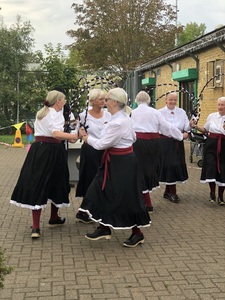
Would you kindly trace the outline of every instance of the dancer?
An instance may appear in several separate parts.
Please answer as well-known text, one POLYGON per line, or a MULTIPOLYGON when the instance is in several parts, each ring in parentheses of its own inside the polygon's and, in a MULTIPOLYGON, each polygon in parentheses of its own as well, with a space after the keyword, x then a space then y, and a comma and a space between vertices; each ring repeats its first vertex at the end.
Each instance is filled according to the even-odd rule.
POLYGON ((11 197, 10 203, 23 208, 28 208, 32 210, 32 216, 33 220, 31 238, 40 238, 40 224, 41 210, 47 205, 47 201, 51 203, 51 215, 49 221, 49 226, 53 227, 63 225, 67 219, 58 215, 58 209, 61 207, 69 207, 69 194, 70 190, 69 181, 69 172, 66 158, 61 140, 68 140, 73 143, 78 139, 78 135, 63 132, 64 118, 62 110, 66 102, 65 95, 61 92, 52 89, 48 94, 44 103, 44 107, 39 110, 36 115, 36 119, 34 123, 34 132, 35 140, 30 149, 21 170, 18 180, 11 197))
POLYGON ((146 207, 149 212, 153 211, 152 201, 150 195, 153 190, 159 187, 158 174, 159 154, 160 142, 160 138, 159 131, 165 136, 176 139, 181 141, 183 139, 183 135, 179 129, 173 127, 170 123, 165 120, 157 110, 149 106, 151 99, 149 95, 145 91, 141 91, 136 95, 135 103, 139 106, 133 110, 131 117, 133 127, 136 133, 137 139, 133 146, 135 154, 136 154, 141 171, 143 188, 142 189, 146 207))
MULTIPOLYGON (((176 187, 177 183, 185 183, 188 178, 188 174, 185 159, 185 152, 183 139, 182 141, 177 141, 162 134, 160 141, 161 147, 159 163, 159 182, 166 185, 165 191, 163 196, 167 199, 174 203, 178 203, 180 199, 177 194, 176 187)), ((177 107, 177 103, 178 99, 177 93, 173 92, 166 95, 166 106, 158 110, 164 118, 175 128, 179 129, 183 134, 184 139, 188 138, 188 132, 191 128, 190 127, 188 118, 186 112, 181 108, 177 107)))
POLYGON ((223 196, 225 187, 225 97, 220 97, 217 102, 218 112, 214 112, 209 115, 204 126, 202 127, 198 126, 196 120, 190 120, 191 127, 196 129, 204 134, 208 133, 208 135, 204 148, 203 163, 200 182, 209 184, 210 191, 209 202, 213 203, 216 202, 216 184, 218 187, 218 194, 217 203, 220 205, 224 205, 225 203, 223 196))
POLYGON ((122 244, 127 247, 134 247, 144 242, 144 236, 140 229, 142 227, 146 227, 150 226, 150 218, 144 204, 141 187, 139 183, 139 170, 136 155, 134 154, 132 145, 135 141, 136 137, 132 125, 131 118, 126 114, 125 109, 128 97, 125 91, 119 87, 109 90, 106 101, 107 107, 112 116, 111 121, 107 124, 102 132, 100 139, 88 136, 83 129, 83 137, 84 141, 96 149, 101 150, 105 150, 102 161, 103 163, 89 187, 79 210, 87 212, 90 218, 96 222, 100 222, 100 226, 92 233, 87 233, 85 237, 91 240, 98 240, 104 238, 111 239, 111 228, 116 229, 131 229, 133 234, 122 244))
MULTIPOLYGON (((91 107, 90 109, 86 110, 79 115, 79 122, 77 125, 77 129, 78 131, 82 123, 89 128, 87 130, 89 135, 95 138, 99 138, 104 127, 108 123, 111 118, 111 114, 103 109, 105 106, 105 92, 101 89, 96 88, 89 91, 89 103, 91 107)), ((81 147, 80 158, 79 178, 76 190, 75 197, 84 197, 90 184, 95 176, 99 167, 101 163, 101 159, 104 151, 95 149, 87 143, 83 143, 81 147)), ((93 222, 89 217, 87 213, 80 211, 76 215, 76 219, 81 222, 86 223, 91 223, 93 222)))

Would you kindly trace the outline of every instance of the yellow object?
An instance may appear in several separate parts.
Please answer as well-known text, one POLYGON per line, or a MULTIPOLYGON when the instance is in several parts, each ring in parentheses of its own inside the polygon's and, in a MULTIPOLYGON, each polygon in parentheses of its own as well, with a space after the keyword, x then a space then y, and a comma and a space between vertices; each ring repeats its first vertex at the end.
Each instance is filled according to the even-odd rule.
POLYGON ((24 144, 22 142, 21 130, 19 129, 17 129, 15 135, 14 140, 14 144, 13 142, 12 147, 23 148, 24 146, 24 144))
POLYGON ((11 125, 13 126, 17 129, 20 129, 23 124, 27 122, 22 122, 20 123, 15 124, 11 125))

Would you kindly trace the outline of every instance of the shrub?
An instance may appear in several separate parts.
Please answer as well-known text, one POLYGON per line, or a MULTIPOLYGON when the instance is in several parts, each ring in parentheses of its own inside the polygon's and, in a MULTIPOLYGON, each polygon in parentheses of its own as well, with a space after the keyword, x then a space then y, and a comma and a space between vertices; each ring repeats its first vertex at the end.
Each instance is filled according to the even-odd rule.
POLYGON ((0 250, 0 289, 3 289, 4 288, 4 284, 3 283, 6 275, 11 273, 13 269, 12 267, 8 266, 5 265, 5 249, 4 251, 1 247, 0 250))

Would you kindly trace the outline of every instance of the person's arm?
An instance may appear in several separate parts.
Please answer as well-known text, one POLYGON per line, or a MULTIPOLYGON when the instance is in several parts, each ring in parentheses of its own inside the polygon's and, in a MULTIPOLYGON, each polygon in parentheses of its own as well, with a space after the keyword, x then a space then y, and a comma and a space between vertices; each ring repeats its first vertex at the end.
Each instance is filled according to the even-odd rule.
POLYGON ((78 139, 79 138, 78 134, 74 133, 68 133, 61 131, 53 131, 52 133, 52 137, 57 139, 64 140, 68 140, 70 142, 75 143, 78 139))

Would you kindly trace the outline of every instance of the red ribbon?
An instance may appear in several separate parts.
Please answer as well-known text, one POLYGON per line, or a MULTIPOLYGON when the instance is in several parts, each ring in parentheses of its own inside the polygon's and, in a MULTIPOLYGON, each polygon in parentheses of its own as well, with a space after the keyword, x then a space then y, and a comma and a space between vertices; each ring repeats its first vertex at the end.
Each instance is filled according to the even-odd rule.
POLYGON ((133 152, 133 146, 131 146, 127 148, 110 148, 105 150, 102 158, 102 162, 104 165, 104 176, 102 185, 102 189, 103 191, 105 186, 106 180, 107 177, 109 179, 108 169, 108 165, 110 161, 110 155, 122 155, 129 154, 133 152))

